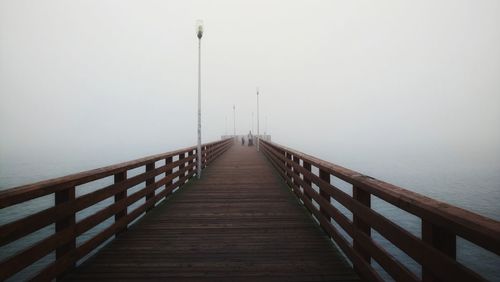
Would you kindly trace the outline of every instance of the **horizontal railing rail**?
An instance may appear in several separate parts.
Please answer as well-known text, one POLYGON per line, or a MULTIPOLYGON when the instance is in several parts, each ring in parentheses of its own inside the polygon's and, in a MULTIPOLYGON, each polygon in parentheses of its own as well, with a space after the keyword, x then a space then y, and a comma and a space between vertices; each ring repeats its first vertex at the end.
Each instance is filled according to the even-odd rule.
POLYGON ((297 196, 318 221, 323 230, 332 238, 350 260, 361 277, 367 281, 381 281, 382 279, 371 263, 372 258, 396 281, 420 281, 419 277, 407 268, 404 264, 373 240, 371 230, 376 231, 422 266, 422 281, 480 281, 485 279, 456 260, 456 237, 461 237, 500 256, 500 222, 424 196, 308 155, 278 144, 261 140, 261 149, 297 196), (371 199, 372 195, 420 218, 421 222, 421 239, 371 208, 371 199), (332 175, 352 185, 352 196, 331 184, 332 175), (332 200, 339 203, 352 213, 352 220, 332 204, 332 200), (352 245, 332 223, 332 219, 352 240, 352 245), (311 168, 316 168, 319 174, 313 173, 311 168))
MULTIPOLYGON (((49 254, 55 252, 55 260, 35 275, 34 280, 51 280, 62 275, 75 266, 77 262, 94 250, 107 240, 125 231, 132 222, 153 208, 160 201, 171 195, 174 190, 187 182, 196 172, 196 146, 178 150, 62 177, 0 191, 0 209, 6 208, 48 195, 54 195, 54 205, 45 209, 4 224, 0 226, 0 247, 17 241, 43 228, 55 224, 55 231, 37 242, 0 261, 0 281, 5 280, 49 254), (113 184, 95 190, 76 197, 80 185, 86 184, 107 177, 113 177, 113 184), (80 245, 76 244, 78 237, 110 218, 114 218, 114 222, 80 245), (112 204, 93 212, 81 220, 76 220, 76 213, 107 199, 112 199, 112 204), (128 178, 127 172, 144 166, 144 172, 128 178), (138 190, 127 190, 143 183, 145 185, 138 190), (141 204, 134 209, 130 210, 132 204, 141 204), (157 167, 159 161, 165 164, 157 167)), ((229 148, 233 143, 232 139, 223 140, 202 145, 202 164, 203 168, 229 148)))

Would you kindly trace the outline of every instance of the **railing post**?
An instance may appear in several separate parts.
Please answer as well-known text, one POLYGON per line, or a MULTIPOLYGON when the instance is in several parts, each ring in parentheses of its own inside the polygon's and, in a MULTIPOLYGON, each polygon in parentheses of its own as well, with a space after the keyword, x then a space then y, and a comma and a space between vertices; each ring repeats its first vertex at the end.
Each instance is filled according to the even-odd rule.
MULTIPOLYGON (((146 166, 145 172, 147 173, 155 169, 155 162, 149 162, 151 163, 147 163, 146 166)), ((155 177, 150 177, 152 178, 147 178, 145 182, 146 186, 147 187, 154 184, 155 182, 155 177)), ((147 201, 155 196, 155 190, 153 190, 153 191, 147 194, 145 199, 147 203, 147 201)), ((149 212, 154 206, 155 205, 151 205, 146 211, 147 212, 149 212)))
POLYGON ((292 165, 290 164, 289 164, 292 160, 292 155, 289 153, 285 151, 285 155, 287 160, 288 160, 286 163, 285 174, 287 177, 286 181, 291 188, 293 189, 293 179, 290 170, 292 169, 292 165))
MULTIPOLYGON (((356 186, 353 186, 353 198, 364 206, 371 207, 371 195, 364 190, 356 186)), ((371 235, 371 229, 369 224, 363 220, 356 214, 354 212, 353 219, 354 227, 360 232, 364 233, 370 237, 371 235)), ((363 258, 366 261, 370 264, 371 258, 370 253, 365 250, 362 247, 354 238, 353 247, 363 258)))
MULTIPOLYGON (((173 161, 173 158, 171 157, 167 157, 165 160, 165 166, 166 166, 170 165, 173 161)), ((173 173, 173 169, 168 169, 170 170, 166 170, 165 175, 165 177, 167 177, 173 173)), ((166 183, 165 184, 165 189, 166 189, 171 185, 173 184, 173 180, 171 180, 166 183)), ((170 192, 168 193, 166 193, 165 198, 166 198, 172 193, 170 192)))
MULTIPOLYGON (((330 183, 330 173, 322 169, 319 169, 319 178, 328 183, 329 185, 330 183)), ((331 201, 330 196, 330 195, 326 192, 320 186, 319 188, 319 192, 320 196, 324 198, 327 202, 329 205, 331 201)), ((331 222, 331 219, 327 212, 320 206, 320 211, 327 220, 329 222, 331 222)))
POLYGON ((206 146, 204 146, 202 152, 202 153, 204 160, 202 166, 202 168, 206 168, 207 164, 207 153, 208 147, 206 146))
MULTIPOLYGON (((284 150, 274 147, 274 149, 282 155, 285 160, 286 158, 286 152, 284 150)), ((283 173, 284 177, 286 174, 286 161, 283 161, 282 166, 282 170, 284 174, 283 173)), ((288 183, 286 178, 285 176, 285 181, 288 183)), ((278 160, 279 162, 279 157, 278 160)))
MULTIPOLYGON (((294 189, 298 190, 297 191, 297 193, 299 196, 302 192, 300 190, 300 186, 299 182, 295 180, 295 178, 293 179, 294 185, 294 189)), ((295 164, 300 166, 300 159, 295 155, 293 155, 293 161, 295 164)), ((293 171, 297 178, 300 178, 300 173, 294 166, 293 171)))
POLYGON ((206 160, 207 158, 207 164, 211 162, 212 152, 213 145, 208 145, 207 148, 207 155, 206 160))
MULTIPOLYGON (((188 152, 188 157, 190 157, 194 155, 194 151, 192 150, 188 152)), ((191 159, 193 160, 188 161, 188 166, 192 164, 194 161, 195 163, 195 159, 191 159)), ((193 167, 189 169, 188 170, 188 174, 195 168, 193 167)))
MULTIPOLYGON (((456 235, 424 219, 422 219, 422 240, 453 259, 456 259, 456 235)), ((428 268, 422 267, 422 281, 430 282, 443 281, 437 278, 428 268)))
MULTIPOLYGON (((185 152, 184 152, 180 154, 179 155, 179 161, 181 161, 180 163, 179 166, 179 171, 183 169, 185 167, 185 163, 183 162, 182 161, 185 157, 185 152)), ((179 189, 183 183, 184 185, 184 182, 180 182, 181 180, 185 175, 185 173, 180 173, 179 176, 179 187, 178 185, 179 189)))
MULTIPOLYGON (((55 206, 60 205, 66 203, 75 201, 75 186, 63 190, 55 192, 55 206)), ((73 235, 70 241, 60 246, 56 250, 56 260, 58 260, 76 248, 76 238, 73 232, 73 235)), ((75 222, 75 213, 72 214, 55 222, 55 229, 56 233, 60 232, 67 228, 74 228, 75 222)), ((76 266, 75 261, 69 266, 68 270, 76 266)))
MULTIPOLYGON (((127 176, 127 171, 123 171, 114 175, 114 183, 117 184, 126 180, 127 176)), ((127 215, 127 206, 125 202, 124 204, 124 208, 117 212, 114 217, 116 222, 127 215)), ((126 198, 127 194, 127 189, 124 189, 124 190, 116 194, 115 193, 114 199, 115 203, 116 203, 126 198)), ((119 230, 116 231, 115 236, 117 236, 121 233, 127 230, 127 226, 125 226, 119 230)))
MULTIPOLYGON (((307 185, 312 188, 312 183, 310 179, 305 175, 303 175, 303 179, 306 185, 307 185)), ((303 160, 303 168, 308 171, 311 172, 311 164, 303 160)), ((305 188, 304 189, 304 193, 307 199, 310 200, 312 199, 310 194, 309 194, 305 188)))

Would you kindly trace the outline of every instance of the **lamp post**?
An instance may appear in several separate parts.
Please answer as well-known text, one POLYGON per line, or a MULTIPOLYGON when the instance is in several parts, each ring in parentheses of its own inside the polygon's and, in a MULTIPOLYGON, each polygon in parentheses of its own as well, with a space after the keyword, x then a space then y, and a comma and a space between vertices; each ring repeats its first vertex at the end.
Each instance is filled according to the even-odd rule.
POLYGON ((259 145, 260 141, 259 124, 259 88, 257 88, 257 151, 259 151, 260 150, 259 145))
POLYGON ((236 139, 236 135, 235 124, 235 106, 233 103, 233 135, 234 139, 236 139))
POLYGON ((203 22, 199 19, 196 24, 196 29, 198 41, 198 58, 199 56, 198 65, 198 118, 197 139, 198 137, 197 144, 197 178, 200 179, 201 177, 201 155, 202 157, 201 150, 201 39, 203 35, 204 28, 203 27, 203 22))

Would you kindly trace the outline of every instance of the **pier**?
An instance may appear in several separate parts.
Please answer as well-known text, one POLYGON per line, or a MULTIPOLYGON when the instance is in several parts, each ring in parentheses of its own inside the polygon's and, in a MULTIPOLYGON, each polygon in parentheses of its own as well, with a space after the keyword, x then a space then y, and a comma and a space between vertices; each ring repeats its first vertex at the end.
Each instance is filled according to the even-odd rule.
POLYGON ((482 281, 483 277, 456 260, 457 236, 500 256, 500 226, 499 222, 336 165, 270 141, 260 140, 260 152, 254 147, 242 146, 232 138, 202 145, 202 179, 196 180, 196 147, 191 147, 102 168, 6 190, 0 192, 0 209, 18 205, 43 196, 53 196, 54 206, 0 226, 0 247, 9 244, 50 225, 55 225, 53 233, 0 262, 0 280, 5 280, 51 253, 55 254, 54 261, 33 276, 35 280, 95 281, 101 280, 232 281, 383 281, 382 277, 372 263, 376 261, 395 281, 482 281), (376 197, 421 219, 421 236, 415 235, 370 208, 372 197, 376 197), (371 238, 373 229, 422 266, 422 273, 414 273, 371 238), (113 178, 112 184, 82 195, 77 192, 80 186, 103 178, 113 178), (77 244, 79 236, 110 218, 113 222, 91 238, 77 244), (75 214, 109 198, 113 202, 78 221, 75 214), (334 177, 351 185, 352 193, 346 193, 333 184, 334 177), (334 202, 346 208, 352 216, 340 212, 334 202), (144 170, 134 176, 128 172, 139 168, 144 170))

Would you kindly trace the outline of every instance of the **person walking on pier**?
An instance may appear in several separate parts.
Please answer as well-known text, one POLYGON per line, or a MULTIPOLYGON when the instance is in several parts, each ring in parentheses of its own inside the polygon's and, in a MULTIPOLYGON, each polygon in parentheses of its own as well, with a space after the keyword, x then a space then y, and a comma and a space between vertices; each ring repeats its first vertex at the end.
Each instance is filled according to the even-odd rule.
POLYGON ((245 143, 244 137, 243 135, 241 139, 242 145, 243 147, 245 143))
POLYGON ((252 146, 253 144, 253 137, 251 131, 249 131, 248 138, 248 146, 252 146))

